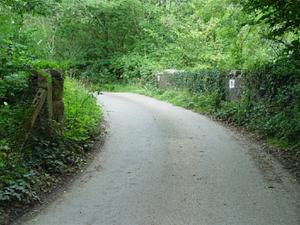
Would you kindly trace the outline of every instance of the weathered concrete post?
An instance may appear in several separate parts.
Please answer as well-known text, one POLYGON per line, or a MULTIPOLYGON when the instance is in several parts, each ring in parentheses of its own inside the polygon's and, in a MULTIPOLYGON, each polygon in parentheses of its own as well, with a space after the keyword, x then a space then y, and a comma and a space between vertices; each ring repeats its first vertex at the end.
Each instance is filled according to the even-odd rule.
POLYGON ((226 80, 227 99, 231 101, 236 101, 240 100, 242 90, 241 87, 241 81, 242 83, 241 76, 241 72, 238 70, 234 70, 230 72, 226 80))

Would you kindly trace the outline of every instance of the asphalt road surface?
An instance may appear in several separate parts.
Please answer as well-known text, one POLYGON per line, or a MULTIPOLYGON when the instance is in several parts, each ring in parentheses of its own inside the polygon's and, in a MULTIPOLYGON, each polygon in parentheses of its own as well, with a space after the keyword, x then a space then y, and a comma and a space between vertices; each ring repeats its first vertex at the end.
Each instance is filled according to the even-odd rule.
POLYGON ((178 225, 300 225, 300 198, 299 185, 281 167, 275 160, 261 152, 258 146, 234 132, 203 116, 181 108, 140 95, 125 93, 105 93, 97 98, 102 104, 108 126, 108 134, 102 150, 91 164, 61 196, 28 220, 21 218, 21 225, 178 225))

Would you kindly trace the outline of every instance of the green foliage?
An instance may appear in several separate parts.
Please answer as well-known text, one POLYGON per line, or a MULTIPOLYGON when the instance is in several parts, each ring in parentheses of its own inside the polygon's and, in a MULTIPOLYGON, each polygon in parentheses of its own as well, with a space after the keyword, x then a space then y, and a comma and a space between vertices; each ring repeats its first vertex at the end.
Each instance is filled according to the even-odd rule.
POLYGON ((157 98, 161 100, 164 100, 169 102, 175 105, 190 109, 196 112, 205 113, 203 114, 208 114, 213 111, 214 111, 214 106, 215 96, 212 94, 206 93, 198 94, 192 93, 188 91, 170 90, 165 90, 167 91, 159 92, 153 96, 157 97, 157 98))
POLYGON ((8 8, 14 12, 19 15, 24 15, 25 13, 38 14, 45 15, 49 14, 55 5, 56 2, 61 2, 61 0, 2 0, 1 4, 0 5, 8 7, 8 8))
POLYGON ((65 93, 64 97, 65 107, 65 113, 66 117, 64 134, 66 139, 71 140, 78 142, 83 142, 90 138, 98 133, 99 129, 99 120, 102 116, 100 110, 99 105, 95 104, 95 97, 91 94, 87 90, 82 82, 71 79, 68 78, 65 82, 65 93))
POLYGON ((287 0, 283 1, 279 0, 272 1, 268 0, 248 0, 241 2, 249 12, 255 12, 260 15, 258 19, 264 21, 269 24, 272 30, 272 34, 276 36, 281 35, 286 32, 290 31, 295 33, 299 32, 300 24, 300 17, 299 13, 300 3, 298 0, 287 0))
POLYGON ((31 0, 5 0, 0 2, 0 124, 0 207, 7 207, 7 203, 27 203, 38 199, 38 193, 49 189, 47 185, 54 181, 56 176, 71 172, 83 160, 82 155, 90 146, 90 138, 98 133, 99 122, 101 118, 99 109, 94 98, 91 97, 82 85, 74 80, 67 79, 65 89, 67 101, 65 107, 66 111, 65 136, 55 132, 50 139, 45 125, 41 123, 33 129, 24 147, 22 152, 16 151, 16 132, 21 129, 24 118, 24 113, 32 99, 34 91, 28 84, 32 70, 40 70, 46 68, 59 68, 65 72, 69 67, 69 61, 53 59, 53 40, 56 28, 52 27, 51 23, 58 22, 59 15, 55 13, 61 9, 61 1, 31 0), (79 112, 74 114, 74 110, 79 112))
POLYGON ((286 60, 291 60, 300 67, 300 15, 299 11, 300 5, 300 1, 288 0, 283 1, 279 0, 272 1, 266 0, 248 0, 246 1, 241 1, 241 3, 244 7, 245 11, 254 15, 251 20, 255 23, 259 23, 263 22, 267 24, 268 29, 264 34, 267 38, 277 42, 277 43, 281 43, 284 49, 281 56, 286 60))
POLYGON ((22 152, 15 151, 14 147, 15 137, 15 132, 20 126, 20 122, 23 118, 24 107, 19 102, 11 103, 0 107, 0 130, 2 139, 0 142, 0 206, 7 206, 8 203, 27 203, 38 199, 40 192, 48 192, 50 188, 51 183, 56 182, 58 176, 62 174, 67 174, 75 170, 82 161, 84 152, 90 148, 92 143, 90 139, 99 133, 99 123, 101 119, 100 109, 96 102, 96 99, 90 95, 83 83, 77 81, 66 77, 65 86, 65 125, 64 136, 59 132, 54 132, 51 138, 44 135, 48 128, 41 126, 32 132, 22 152))
MULTIPOLYGON (((16 101, 16 96, 22 96, 28 89, 27 74, 23 73, 18 73, 20 74, 13 74, 4 76, 0 81, 0 101, 3 107, 4 101, 6 105, 16 101)), ((22 99, 18 99, 19 102, 22 99)))
MULTIPOLYGON (((101 82, 105 81, 110 82, 119 79, 124 69, 119 67, 120 63, 124 60, 123 55, 128 53, 138 47, 135 45, 145 37, 144 25, 146 26, 145 16, 149 16, 148 4, 142 4, 137 0, 119 0, 115 1, 85 2, 72 1, 61 5, 61 13, 54 18, 55 32, 52 36, 55 38, 54 47, 54 56, 61 59, 66 59, 72 62, 73 71, 78 76, 92 80, 94 82, 101 82), (68 41, 72 38, 72 42, 68 41)), ((130 73, 130 64, 127 68, 123 68, 130 73)), ((153 16, 148 22, 156 20, 153 16)), ((133 62, 131 66, 136 66, 133 62)), ((122 63, 124 66, 128 63, 122 63)))

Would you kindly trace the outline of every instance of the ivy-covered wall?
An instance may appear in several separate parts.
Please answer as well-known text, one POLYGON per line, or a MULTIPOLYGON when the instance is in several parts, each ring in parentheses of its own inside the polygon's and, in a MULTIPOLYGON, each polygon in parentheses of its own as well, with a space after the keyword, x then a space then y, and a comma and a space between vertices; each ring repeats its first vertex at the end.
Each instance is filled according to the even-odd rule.
POLYGON ((256 131, 270 141, 283 147, 287 147, 299 153, 300 139, 300 89, 299 70, 291 64, 289 65, 285 62, 284 66, 279 62, 275 64, 266 65, 254 71, 244 71, 240 78, 242 83, 240 99, 228 99, 228 83, 230 71, 224 72, 214 69, 195 72, 183 72, 168 76, 169 84, 169 89, 184 91, 188 91, 191 95, 190 100, 191 108, 197 109, 197 105, 201 105, 198 109, 201 111, 212 114, 218 118, 224 120, 229 121, 256 131))

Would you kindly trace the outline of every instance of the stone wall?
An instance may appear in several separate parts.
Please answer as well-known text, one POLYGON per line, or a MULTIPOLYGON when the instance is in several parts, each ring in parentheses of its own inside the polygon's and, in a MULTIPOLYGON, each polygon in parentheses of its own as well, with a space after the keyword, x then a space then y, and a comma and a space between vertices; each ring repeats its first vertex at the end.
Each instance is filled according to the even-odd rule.
POLYGON ((200 90, 208 90, 211 88, 219 88, 225 91, 225 99, 229 101, 238 101, 240 100, 243 88, 243 81, 241 71, 237 70, 233 70, 226 74, 219 75, 221 79, 221 83, 218 83, 216 76, 214 74, 206 73, 184 73, 183 71, 179 71, 174 69, 169 69, 156 73, 156 79, 157 87, 163 90, 171 88, 174 89, 180 88, 184 88, 195 91, 200 90), (213 82, 216 85, 212 85, 213 82), (211 81, 208 79, 212 79, 211 81))

